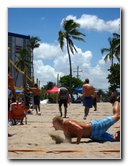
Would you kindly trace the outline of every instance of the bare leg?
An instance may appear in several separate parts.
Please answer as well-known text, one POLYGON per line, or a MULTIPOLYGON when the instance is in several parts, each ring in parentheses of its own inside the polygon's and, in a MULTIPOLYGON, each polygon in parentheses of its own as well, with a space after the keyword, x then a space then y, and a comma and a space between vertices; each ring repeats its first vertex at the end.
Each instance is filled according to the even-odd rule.
POLYGON ((89 108, 86 107, 85 110, 85 116, 87 117, 89 112, 89 108))
POLYGON ((37 104, 36 106, 35 104, 36 114, 38 114, 37 108, 37 104))
POLYGON ((97 111, 97 105, 94 105, 94 109, 95 107, 94 111, 97 111))
POLYGON ((40 105, 38 105, 38 109, 40 113, 40 105))
POLYGON ((84 112, 84 119, 83 117, 84 121, 88 115, 89 111, 89 108, 85 107, 84 112))
POLYGON ((24 125, 23 120, 24 119, 22 119, 20 124, 23 125, 24 125))
POLYGON ((67 114, 67 109, 68 108, 64 107, 65 111, 64 118, 66 118, 67 114))
POLYGON ((116 123, 120 118, 120 104, 117 100, 114 104, 113 109, 113 117, 116 123))
POLYGON ((59 106, 60 116, 62 116, 62 110, 61 106, 59 106))

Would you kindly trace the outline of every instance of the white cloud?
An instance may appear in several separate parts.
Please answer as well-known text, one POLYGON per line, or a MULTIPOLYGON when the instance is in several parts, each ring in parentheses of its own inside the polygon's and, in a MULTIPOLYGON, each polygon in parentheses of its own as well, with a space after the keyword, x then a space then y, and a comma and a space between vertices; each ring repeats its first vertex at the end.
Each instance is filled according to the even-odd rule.
POLYGON ((47 84, 47 82, 51 81, 56 83, 57 74, 54 68, 48 65, 44 65, 42 60, 34 60, 34 71, 35 79, 36 81, 37 77, 40 82, 40 86, 42 87, 42 86, 47 84))
POLYGON ((103 31, 107 31, 112 33, 115 32, 119 32, 119 28, 120 20, 119 18, 114 20, 104 21, 104 20, 99 18, 95 15, 93 15, 83 14, 80 18, 76 18, 76 16, 70 15, 67 16, 66 19, 72 19, 77 22, 81 25, 81 28, 89 30, 103 31))
MULTIPOLYGON (((69 74, 69 61, 67 53, 62 53, 60 50, 58 45, 53 45, 55 46, 45 43, 41 43, 41 45, 42 47, 37 48, 34 53, 34 57, 36 57, 34 61, 34 66, 35 78, 37 78, 40 80, 40 84, 41 88, 42 86, 47 84, 47 82, 51 81, 56 83, 57 81, 57 75, 58 73, 60 78, 61 77, 69 74), (43 60, 48 58, 53 60, 53 66, 48 65, 44 65, 43 60), (53 48, 50 50, 55 53, 50 56, 48 53, 49 48, 53 48), (40 55, 38 54, 41 53, 40 55), (39 59, 36 58, 38 57, 39 59), (55 52, 54 50, 55 48, 55 52)), ((78 53, 74 55, 71 54, 72 64, 72 70, 75 71, 78 65, 80 69, 81 70, 83 71, 78 74, 80 74, 80 78, 83 82, 87 76, 90 80, 91 85, 92 84, 97 88, 103 89, 107 89, 109 85, 106 78, 108 73, 107 69, 109 68, 110 64, 110 62, 105 63, 105 62, 103 58, 99 60, 98 64, 95 66, 91 66, 91 61, 93 57, 93 56, 92 52, 88 50, 89 51, 81 52, 83 51, 79 48, 77 48, 78 53)), ((76 73, 74 71, 72 75, 76 77, 76 73)))
MULTIPOLYGON (((57 75, 59 74, 60 77, 69 74, 69 58, 66 49, 65 49, 64 53, 60 48, 59 44, 55 42, 54 44, 42 43, 40 43, 40 47, 34 50, 34 59, 35 59, 34 63, 35 73, 35 77, 39 79, 42 86, 47 84, 47 82, 51 81, 56 83, 57 81, 57 75), (44 64, 48 64, 49 65, 44 65, 44 64), (52 65, 51 63, 52 60, 52 65)), ((94 66, 91 65, 91 60, 92 62, 93 55, 91 50, 86 50, 85 52, 80 48, 76 48, 78 52, 77 53, 73 55, 71 53, 72 67, 72 71, 76 70, 78 65, 80 70, 82 70, 83 71, 79 73, 80 75, 80 79, 84 82, 85 78, 89 78, 90 79, 90 83, 94 85, 95 88, 102 89, 107 89, 109 85, 107 80, 106 78, 108 74, 108 69, 110 66, 110 61, 107 61, 107 64, 104 60, 104 56, 100 58, 98 63, 94 66)), ((77 16, 69 15, 65 18, 68 19, 72 19, 81 24, 81 28, 89 30, 100 31, 98 32, 104 31, 111 32, 111 33, 120 31, 119 30, 119 25, 120 19, 111 20, 105 21, 104 20, 99 18, 95 15, 90 15, 84 14, 79 18, 75 17, 77 16)), ((73 72, 73 76, 76 76, 76 72, 73 72)))
POLYGON ((50 60, 54 59, 61 54, 63 54, 61 50, 60 49, 59 45, 52 44, 46 43, 40 43, 40 47, 39 47, 35 49, 34 50, 34 57, 37 59, 42 58, 40 59, 45 59, 50 60))

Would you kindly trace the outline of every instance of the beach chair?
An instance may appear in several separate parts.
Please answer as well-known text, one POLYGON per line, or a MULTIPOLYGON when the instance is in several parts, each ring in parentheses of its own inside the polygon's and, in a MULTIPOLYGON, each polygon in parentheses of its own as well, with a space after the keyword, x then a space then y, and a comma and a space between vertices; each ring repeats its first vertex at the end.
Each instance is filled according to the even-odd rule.
POLYGON ((12 121, 12 125, 16 124, 14 125, 18 124, 19 120, 20 121, 22 125, 23 120, 25 120, 25 124, 27 124, 27 119, 26 114, 25 107, 23 103, 15 102, 16 103, 12 103, 10 107, 10 116, 12 121))

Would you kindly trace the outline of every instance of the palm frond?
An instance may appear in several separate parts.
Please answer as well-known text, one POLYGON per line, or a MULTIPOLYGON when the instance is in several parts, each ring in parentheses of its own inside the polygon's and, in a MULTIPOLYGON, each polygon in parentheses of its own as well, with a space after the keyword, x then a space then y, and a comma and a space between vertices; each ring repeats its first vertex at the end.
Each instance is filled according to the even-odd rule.
POLYGON ((62 32, 60 29, 59 34, 58 40, 60 44, 60 48, 62 49, 63 52, 64 43, 64 40, 65 36, 63 32, 62 32))
POLYGON ((71 37, 76 40, 85 42, 86 41, 82 38, 74 36, 71 37))

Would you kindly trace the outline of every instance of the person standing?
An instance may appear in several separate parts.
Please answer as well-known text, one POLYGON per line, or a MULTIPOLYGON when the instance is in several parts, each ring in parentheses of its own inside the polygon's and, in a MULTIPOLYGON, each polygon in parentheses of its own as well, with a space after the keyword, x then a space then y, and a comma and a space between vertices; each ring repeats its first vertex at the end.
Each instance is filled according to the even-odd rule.
POLYGON ((97 111, 97 92, 95 91, 93 95, 93 103, 94 111, 97 111))
POLYGON ((83 100, 83 104, 85 107, 84 111, 84 115, 83 119, 86 120, 87 117, 89 112, 89 109, 92 108, 92 97, 95 91, 94 87, 90 84, 89 85, 89 80, 90 79, 86 78, 84 83, 82 87, 83 100))
POLYGON ((64 105, 64 112, 65 110, 64 114, 64 118, 66 118, 67 114, 68 101, 69 102, 70 102, 70 98, 69 94, 68 89, 62 86, 63 87, 60 87, 59 91, 58 91, 56 100, 59 104, 60 117, 61 115, 62 117, 62 105, 64 105))
MULTIPOLYGON (((8 67, 8 119, 9 121, 10 111, 10 100, 9 96, 10 92, 12 92, 12 96, 15 100, 16 98, 16 94, 14 86, 14 81, 13 77, 9 74, 10 70, 9 65, 8 67)), ((11 137, 12 135, 8 133, 8 137, 11 137)), ((8 125, 9 127, 9 124, 8 125)))
POLYGON ((40 112, 40 100, 41 92, 40 88, 39 88, 37 83, 34 84, 34 87, 30 88, 30 90, 32 90, 34 98, 34 107, 36 110, 36 114, 38 114, 39 116, 40 112))

